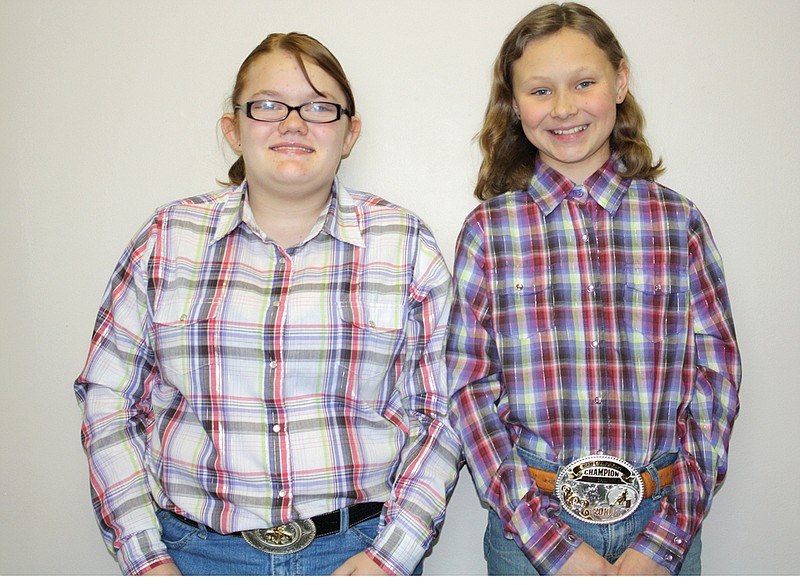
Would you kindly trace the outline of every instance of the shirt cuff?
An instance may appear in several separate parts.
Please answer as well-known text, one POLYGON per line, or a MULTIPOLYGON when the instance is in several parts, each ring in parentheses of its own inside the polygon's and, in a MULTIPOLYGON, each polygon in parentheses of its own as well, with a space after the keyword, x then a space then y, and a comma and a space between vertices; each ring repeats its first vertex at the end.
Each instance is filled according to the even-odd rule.
MULTIPOLYGON (((528 500, 532 496, 528 495, 516 510, 510 524, 514 538, 522 551, 540 575, 551 575, 556 573, 568 560, 583 541, 576 535, 566 523, 556 518, 547 518, 543 524, 541 516, 535 513, 528 500)), ((536 498, 542 508, 546 509, 545 496, 540 496, 536 498)))
POLYGON ((140 575, 162 564, 173 561, 167 552, 165 546, 162 541, 160 532, 156 529, 149 529, 136 533, 125 541, 117 552, 117 560, 124 575, 140 575))
POLYGON ((427 550, 419 544, 417 540, 395 521, 383 527, 379 532, 371 547, 366 552, 371 559, 383 569, 390 574, 407 576, 412 574, 427 550))
POLYGON ((648 524, 643 532, 636 537, 630 547, 652 559, 669 570, 671 574, 677 575, 681 567, 686 554, 691 544, 692 537, 684 531, 656 516, 648 524))

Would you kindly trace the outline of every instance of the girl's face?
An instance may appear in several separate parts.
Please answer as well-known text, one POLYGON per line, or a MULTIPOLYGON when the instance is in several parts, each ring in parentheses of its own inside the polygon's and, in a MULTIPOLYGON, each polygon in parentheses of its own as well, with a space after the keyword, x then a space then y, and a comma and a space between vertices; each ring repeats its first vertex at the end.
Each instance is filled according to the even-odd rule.
MULTIPOLYGON (((223 130, 230 146, 244 157, 248 185, 253 196, 261 195, 300 198, 316 196, 327 198, 341 159, 349 154, 359 134, 360 119, 343 115, 339 120, 331 123, 310 123, 301 119, 298 111, 292 111, 285 120, 278 122, 255 121, 247 117, 242 108, 226 115, 222 119, 223 130)), ((318 94, 307 81, 294 56, 286 52, 278 51, 261 56, 253 62, 246 74, 246 82, 238 99, 242 107, 249 101, 267 99, 280 101, 294 107, 312 101, 329 101, 347 107, 345 94, 333 78, 313 62, 305 60, 304 64, 309 77, 322 95, 318 94)))
POLYGON ((529 141, 538 149, 543 161, 574 182, 580 184, 606 162, 610 155, 610 137, 616 122, 616 106, 624 100, 628 87, 628 68, 624 60, 616 72, 602 50, 587 36, 573 29, 564 28, 553 34, 530 42, 519 59, 512 65, 513 95, 513 107, 520 117, 523 130, 529 141))

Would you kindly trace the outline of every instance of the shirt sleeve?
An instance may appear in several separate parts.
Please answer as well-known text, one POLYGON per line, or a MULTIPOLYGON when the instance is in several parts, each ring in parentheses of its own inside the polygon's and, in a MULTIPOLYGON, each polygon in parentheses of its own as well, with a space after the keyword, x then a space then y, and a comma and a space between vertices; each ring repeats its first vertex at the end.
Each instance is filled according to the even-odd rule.
POLYGON ((738 391, 741 379, 741 362, 736 340, 730 304, 724 278, 722 260, 713 240, 709 227, 699 211, 693 208, 688 224, 689 254, 690 323, 693 331, 694 353, 686 358, 695 362, 685 369, 684 386, 692 392, 686 406, 678 415, 679 456, 675 466, 672 497, 663 498, 661 508, 634 542, 633 548, 651 557, 674 573, 679 571, 684 557, 710 506, 715 489, 720 486, 726 475, 730 433, 739 408, 738 391))
POLYGON ((455 291, 447 353, 448 369, 452 394, 450 419, 462 442, 465 457, 480 497, 494 509, 522 551, 540 574, 556 573, 582 541, 565 524, 549 516, 546 501, 530 476, 525 463, 516 453, 506 424, 507 411, 500 359, 493 329, 485 260, 485 236, 481 224, 468 217, 457 242, 454 275, 455 291))
POLYGON ((88 457, 92 499, 98 523, 109 551, 115 555, 124 574, 139 574, 171 560, 160 538, 160 528, 151 498, 146 468, 146 435, 150 419, 150 399, 147 392, 147 378, 153 374, 153 356, 147 337, 148 322, 147 279, 140 269, 149 231, 146 226, 137 238, 129 245, 117 266, 107 287, 97 318, 87 361, 74 386, 77 399, 82 411, 82 442, 88 457))
POLYGON ((443 522, 446 503, 457 478, 460 446, 447 418, 447 391, 444 350, 451 297, 451 282, 449 272, 430 232, 422 228, 409 297, 408 318, 406 324, 406 348, 403 372, 399 380, 395 400, 391 400, 385 415, 405 431, 407 439, 400 455, 391 497, 386 506, 385 524, 366 553, 388 573, 410 575, 433 542, 443 522))

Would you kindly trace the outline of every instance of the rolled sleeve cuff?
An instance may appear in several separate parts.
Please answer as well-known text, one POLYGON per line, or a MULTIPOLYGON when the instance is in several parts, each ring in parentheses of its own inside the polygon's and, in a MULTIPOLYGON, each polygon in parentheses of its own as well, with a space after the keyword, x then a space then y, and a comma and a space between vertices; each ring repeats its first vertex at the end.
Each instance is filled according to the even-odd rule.
POLYGON ((136 533, 125 541, 117 552, 117 560, 124 575, 140 575, 160 565, 173 561, 166 551, 166 547, 161 540, 160 532, 156 529, 149 529, 136 533))
POLYGON ((677 575, 681 567, 686 554, 691 544, 692 539, 691 535, 655 516, 648 524, 645 530, 636 537, 630 547, 652 559, 669 570, 671 574, 677 575))

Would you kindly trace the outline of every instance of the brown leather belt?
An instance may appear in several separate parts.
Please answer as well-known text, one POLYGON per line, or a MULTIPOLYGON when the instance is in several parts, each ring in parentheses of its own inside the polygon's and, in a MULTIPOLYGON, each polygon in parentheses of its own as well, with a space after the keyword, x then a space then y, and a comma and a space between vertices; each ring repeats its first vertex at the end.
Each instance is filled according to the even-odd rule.
MULTIPOLYGON (((535 481, 540 491, 544 493, 550 494, 554 493, 557 476, 557 472, 552 472, 532 467, 528 467, 529 474, 535 481)), ((643 498, 650 498, 656 493, 657 487, 649 472, 641 472, 642 479, 644 486, 643 498)), ((674 463, 658 470, 659 483, 661 488, 672 484, 673 478, 674 463)))

